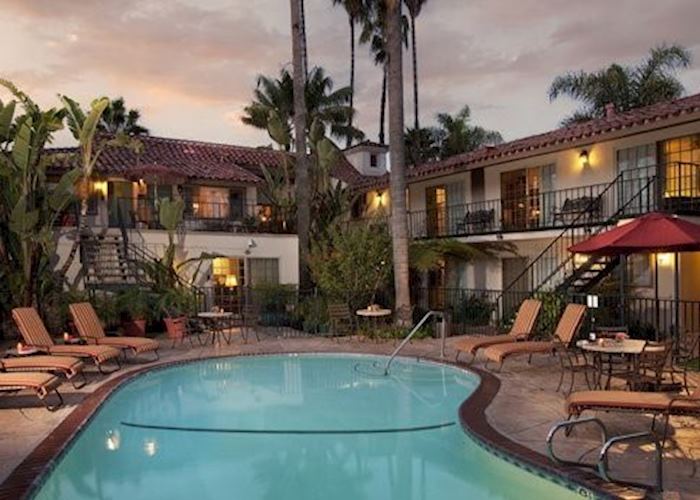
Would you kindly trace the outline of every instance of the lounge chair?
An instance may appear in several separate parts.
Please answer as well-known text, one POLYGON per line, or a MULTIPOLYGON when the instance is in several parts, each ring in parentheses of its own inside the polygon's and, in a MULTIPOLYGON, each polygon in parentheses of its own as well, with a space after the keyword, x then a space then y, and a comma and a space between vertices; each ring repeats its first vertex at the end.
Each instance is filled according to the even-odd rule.
POLYGON ((531 336, 539 313, 542 305, 541 301, 533 299, 526 299, 521 304, 513 324, 510 330, 507 334, 497 335, 476 335, 461 339, 454 346, 457 351, 456 362, 462 352, 472 354, 472 362, 476 357, 478 350, 484 348, 494 345, 519 341, 525 341, 531 336))
POLYGON ((560 318, 552 339, 548 341, 527 341, 506 343, 494 345, 485 349, 484 353, 487 359, 487 362, 492 361, 499 363, 499 371, 506 358, 516 355, 523 355, 527 354, 529 356, 528 363, 533 354, 553 352, 557 347, 568 348, 572 343, 582 324, 587 309, 585 305, 577 304, 568 304, 560 318))
POLYGON ((61 380, 54 375, 45 373, 27 372, 15 372, 13 373, 0 373, 0 391, 15 392, 26 389, 30 390, 34 390, 37 396, 44 404, 49 411, 54 411, 63 405, 63 399, 57 389, 61 384, 61 380), (58 399, 58 403, 54 405, 49 404, 47 397, 53 392, 58 399))
POLYGON ((100 372, 104 374, 111 373, 121 368, 119 358, 121 351, 110 346, 90 345, 56 345, 49 334, 36 310, 30 307, 12 309, 12 316, 26 344, 53 355, 70 356, 81 358, 91 358, 100 372), (109 361, 113 361, 118 367, 108 372, 104 370, 102 365, 109 361))
POLYGON ((84 366, 83 362, 78 358, 66 356, 34 355, 28 356, 0 359, 0 372, 43 372, 60 373, 73 383, 74 388, 79 388, 85 385, 86 381, 82 370, 84 366), (82 380, 79 384, 75 382, 75 377, 81 376, 82 380))
POLYGON ((156 360, 159 359, 158 350, 160 346, 158 341, 152 339, 140 337, 114 336, 107 336, 104 330, 101 322, 91 303, 83 302, 85 303, 75 303, 69 305, 69 310, 79 335, 89 343, 99 345, 109 346, 120 349, 124 351, 130 350, 135 355, 147 352, 153 352, 156 360))
POLYGON ((688 396, 675 395, 667 392, 643 392, 616 390, 582 391, 572 393, 566 400, 566 410, 570 419, 577 418, 585 411, 611 411, 644 413, 653 415, 652 430, 659 415, 664 415, 665 419, 662 443, 662 447, 666 440, 668 433, 669 416, 691 416, 700 417, 700 386, 693 393, 688 396))

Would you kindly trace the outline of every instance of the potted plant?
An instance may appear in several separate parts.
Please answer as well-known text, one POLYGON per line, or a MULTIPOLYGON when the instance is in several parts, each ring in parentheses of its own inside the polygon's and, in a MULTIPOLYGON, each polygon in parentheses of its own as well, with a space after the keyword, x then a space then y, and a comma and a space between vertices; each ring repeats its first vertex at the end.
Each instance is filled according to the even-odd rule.
POLYGON ((144 290, 138 287, 132 287, 120 293, 117 297, 117 305, 121 322, 122 331, 125 336, 141 337, 145 337, 146 333, 146 326, 148 321, 153 315, 153 310, 149 294, 144 290))
POLYGON ((192 313, 196 306, 195 302, 196 298, 188 290, 177 287, 166 290, 160 294, 157 304, 157 308, 162 316, 168 338, 174 341, 182 340, 186 333, 187 316, 192 313))

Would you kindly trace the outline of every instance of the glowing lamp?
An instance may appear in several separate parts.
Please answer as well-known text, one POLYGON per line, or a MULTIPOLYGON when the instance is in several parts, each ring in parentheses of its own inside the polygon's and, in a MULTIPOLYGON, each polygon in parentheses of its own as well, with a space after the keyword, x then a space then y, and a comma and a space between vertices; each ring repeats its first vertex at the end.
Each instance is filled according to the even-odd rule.
POLYGON ((100 198, 105 199, 108 194, 108 185, 107 181, 101 180, 103 181, 93 181, 92 186, 92 192, 100 197, 100 198))
POLYGON ((671 253, 658 253, 656 257, 657 257, 657 261, 658 265, 664 267, 668 267, 672 265, 674 260, 674 255, 671 253))
POLYGON ((378 207, 382 207, 384 202, 383 198, 384 196, 384 192, 382 191, 377 191, 376 194, 377 203, 378 207))
POLYGON ((586 150, 582 150, 579 156, 579 163, 581 168, 584 169, 590 167, 590 163, 589 152, 586 150))
POLYGON ((225 279, 225 286, 229 288, 237 287, 238 285, 238 280, 236 275, 227 275, 225 279))

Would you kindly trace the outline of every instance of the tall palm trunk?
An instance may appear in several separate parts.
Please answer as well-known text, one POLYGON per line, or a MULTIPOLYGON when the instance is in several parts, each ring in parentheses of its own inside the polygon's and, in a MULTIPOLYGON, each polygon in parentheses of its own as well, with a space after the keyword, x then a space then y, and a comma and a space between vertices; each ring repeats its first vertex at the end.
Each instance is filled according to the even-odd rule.
POLYGON ((300 286, 304 288, 310 287, 310 279, 308 269, 309 235, 310 227, 310 196, 309 175, 306 150, 307 113, 304 93, 306 77, 303 59, 303 51, 302 0, 290 0, 292 33, 293 65, 294 128, 296 156, 295 179, 295 190, 297 206, 297 228, 299 248, 299 264, 300 286))
POLYGON ((387 0, 387 30, 388 64, 390 154, 391 160, 390 184, 391 190, 391 222, 395 291, 395 305, 397 312, 397 325, 406 326, 411 323, 411 307, 409 281, 408 234, 406 203, 405 155, 404 136, 404 107, 402 53, 401 0, 387 0))
POLYGON ((383 67, 383 71, 382 90, 380 101, 380 109, 379 132, 379 144, 385 144, 385 117, 387 97, 387 67, 386 63, 383 67))
MULTIPOLYGON (((352 129, 353 122, 354 102, 355 78, 355 18, 351 16, 349 17, 350 29, 350 52, 351 56, 350 67, 350 88, 351 92, 350 97, 350 106, 351 114, 349 120, 349 125, 352 129)), ((350 147, 352 144, 352 138, 349 134, 346 140, 346 147, 350 147)))
POLYGON ((300 4, 300 28, 301 32, 302 54, 302 70, 305 76, 308 72, 308 54, 307 37, 305 19, 306 21, 305 12, 305 0, 299 0, 300 4))
POLYGON ((415 130, 419 130, 419 107, 418 84, 417 57, 416 30, 416 17, 411 14, 411 32, 412 54, 413 83, 414 111, 414 126, 415 130))

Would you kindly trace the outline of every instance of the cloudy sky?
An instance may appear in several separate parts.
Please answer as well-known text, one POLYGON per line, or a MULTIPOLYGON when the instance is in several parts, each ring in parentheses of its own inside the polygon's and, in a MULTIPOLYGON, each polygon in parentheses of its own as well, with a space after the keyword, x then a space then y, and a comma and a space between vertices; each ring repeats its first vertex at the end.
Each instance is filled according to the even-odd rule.
MULTIPOLYGON (((129 106, 141 109, 144 124, 156 135, 253 145, 269 144, 266 134, 241 124, 242 108, 249 102, 257 74, 275 74, 291 60, 288 0, 0 0, 0 76, 13 80, 43 105, 56 105, 59 91, 86 102, 97 95, 124 96, 129 106)), ((549 103, 545 91, 555 76, 569 69, 596 69, 613 61, 634 62, 643 57, 650 47, 663 42, 680 43, 693 51, 695 63, 680 75, 688 93, 700 92, 700 2, 696 0, 588 0, 580 3, 567 0, 429 0, 418 22, 419 65, 422 122, 429 125, 438 111, 455 112, 466 103, 472 107, 475 123, 501 131, 508 140, 553 128, 575 105, 566 101, 549 103)), ((310 64, 326 67, 338 85, 346 84, 349 77, 349 31, 345 15, 328 0, 306 0, 310 64)), ((382 72, 372 64, 366 47, 358 47, 358 122, 370 138, 376 138, 382 72)), ((410 86, 406 88, 407 122, 412 123, 410 86)), ((407 58, 406 73, 411 69, 407 58)))

